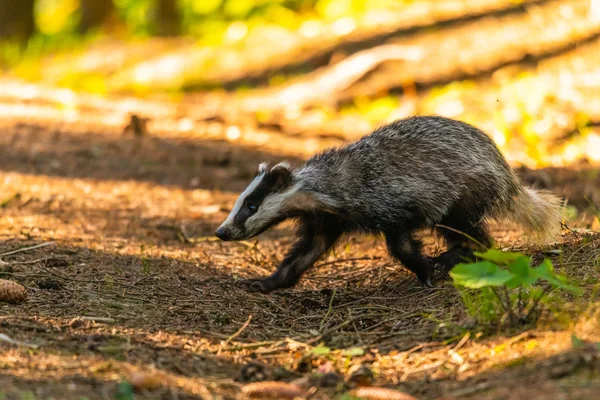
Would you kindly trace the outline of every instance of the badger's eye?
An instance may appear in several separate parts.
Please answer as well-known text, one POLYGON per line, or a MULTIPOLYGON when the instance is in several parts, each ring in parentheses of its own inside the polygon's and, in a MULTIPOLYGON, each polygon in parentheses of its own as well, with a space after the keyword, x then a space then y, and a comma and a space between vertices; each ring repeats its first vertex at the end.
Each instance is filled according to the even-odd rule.
POLYGON ((248 204, 247 206, 247 210, 251 213, 252 213, 256 212, 257 208, 257 206, 253 204, 248 204))

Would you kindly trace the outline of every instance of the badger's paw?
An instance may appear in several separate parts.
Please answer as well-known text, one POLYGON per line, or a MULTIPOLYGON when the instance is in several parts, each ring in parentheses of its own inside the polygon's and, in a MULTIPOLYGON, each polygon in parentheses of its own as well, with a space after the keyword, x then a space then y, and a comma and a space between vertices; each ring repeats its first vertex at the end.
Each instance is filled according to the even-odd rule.
POLYGON ((431 262, 437 270, 444 274, 448 274, 451 269, 456 265, 460 263, 469 262, 472 257, 473 259, 473 251, 470 249, 461 247, 457 247, 440 254, 436 257, 431 258, 431 262))
POLYGON ((433 288, 434 286, 433 281, 434 271, 432 265, 428 264, 422 270, 416 271, 417 277, 420 283, 423 288, 433 288))
POLYGON ((240 280, 236 282, 237 286, 243 287, 252 292, 268 293, 274 290, 283 287, 277 279, 270 277, 264 277, 266 278, 246 279, 240 280))

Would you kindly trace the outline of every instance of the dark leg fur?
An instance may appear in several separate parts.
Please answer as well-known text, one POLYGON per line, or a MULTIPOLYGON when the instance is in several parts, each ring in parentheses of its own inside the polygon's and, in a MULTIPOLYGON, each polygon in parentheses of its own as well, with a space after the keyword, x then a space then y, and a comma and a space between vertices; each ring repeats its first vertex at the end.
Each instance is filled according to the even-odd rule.
POLYGON ((445 239, 447 246, 447 251, 432 259, 432 262, 441 266, 444 272, 448 272, 457 264, 473 258, 473 252, 477 250, 484 250, 492 245, 492 239, 482 221, 481 215, 484 213, 471 213, 454 210, 442 223, 443 225, 455 229, 453 230, 443 227, 439 227, 438 230, 445 239), (475 239, 478 243, 474 242, 471 238, 475 239))
POLYGON ((272 275, 263 278, 251 279, 240 281, 241 284, 247 285, 250 291, 267 293, 274 290, 293 287, 299 280, 304 272, 310 268, 321 256, 331 248, 342 234, 342 229, 339 223, 325 220, 317 222, 308 220, 302 220, 299 228, 298 241, 296 242, 272 275))
POLYGON ((412 232, 399 233, 393 232, 385 233, 387 246, 391 256, 398 260, 409 270, 416 274, 422 285, 433 288, 432 281, 433 272, 432 267, 426 258, 424 258, 421 252, 421 243, 412 237, 412 232))

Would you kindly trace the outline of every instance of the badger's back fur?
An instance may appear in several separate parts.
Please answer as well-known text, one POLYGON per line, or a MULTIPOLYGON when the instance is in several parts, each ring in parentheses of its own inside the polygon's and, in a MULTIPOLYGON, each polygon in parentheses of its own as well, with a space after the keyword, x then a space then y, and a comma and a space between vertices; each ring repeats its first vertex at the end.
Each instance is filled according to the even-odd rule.
POLYGON ((510 217, 534 233, 550 234, 560 227, 559 200, 547 194, 523 187, 492 140, 480 130, 465 123, 441 117, 411 117, 382 127, 354 143, 342 148, 326 150, 310 159, 295 173, 304 190, 315 193, 329 205, 348 216, 349 227, 368 232, 378 232, 397 226, 399 221, 425 225, 441 224, 452 212, 468 219, 470 215, 486 218, 510 217))
MULTIPOLYGON (((487 247, 492 242, 485 225, 486 220, 508 217, 521 224, 529 231, 547 238, 560 230, 560 200, 550 194, 523 187, 492 140, 480 130, 463 122, 436 116, 422 116, 402 119, 380 128, 356 142, 319 153, 295 171, 283 163, 270 170, 263 165, 249 189, 260 186, 262 198, 251 213, 244 211, 248 196, 258 197, 249 192, 240 196, 229 218, 220 228, 222 238, 232 240, 246 239, 287 218, 299 218, 303 232, 300 239, 330 230, 328 243, 317 248, 325 252, 341 234, 353 232, 384 233, 391 254, 416 273, 423 282, 429 284, 430 275, 429 262, 421 256, 419 243, 412 235, 414 230, 427 227, 439 229, 451 249, 439 260, 454 265, 458 248, 463 249, 470 240, 487 247)), ((295 270, 290 264, 303 264, 292 257, 280 265, 279 269, 295 270)), ((281 278, 282 273, 276 272, 269 282, 281 278)), ((303 265, 300 274, 308 267, 303 265)))

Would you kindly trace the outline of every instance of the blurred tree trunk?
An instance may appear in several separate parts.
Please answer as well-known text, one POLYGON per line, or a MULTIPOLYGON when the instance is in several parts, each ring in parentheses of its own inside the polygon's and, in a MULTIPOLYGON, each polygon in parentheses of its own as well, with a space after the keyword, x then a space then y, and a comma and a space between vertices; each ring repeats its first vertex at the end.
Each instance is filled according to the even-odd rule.
POLYGON ((80 0, 81 13, 81 20, 79 24, 78 30, 80 33, 84 33, 93 28, 100 26, 107 18, 110 14, 113 8, 113 4, 111 0, 80 0))
POLYGON ((180 31, 180 17, 178 7, 177 0, 156 0, 154 13, 156 26, 156 33, 161 36, 170 36, 177 35, 180 31))
POLYGON ((24 41, 28 39, 33 33, 35 28, 34 13, 34 0, 0 0, 0 39, 5 38, 17 38, 24 41))

